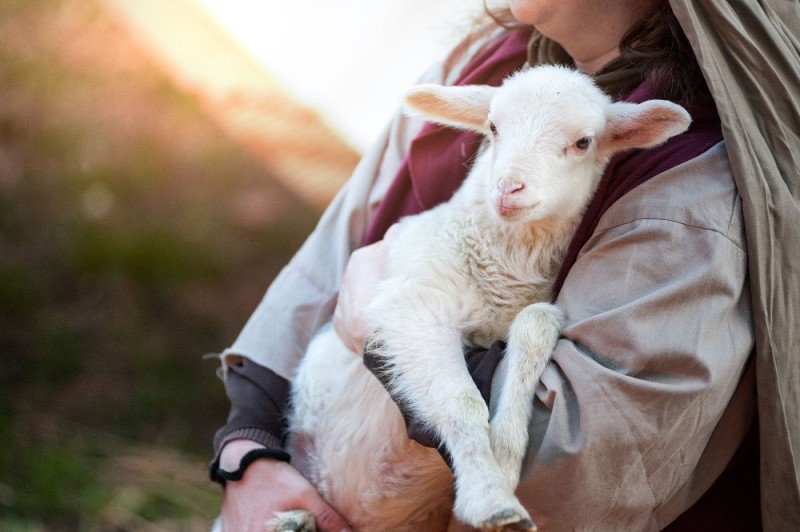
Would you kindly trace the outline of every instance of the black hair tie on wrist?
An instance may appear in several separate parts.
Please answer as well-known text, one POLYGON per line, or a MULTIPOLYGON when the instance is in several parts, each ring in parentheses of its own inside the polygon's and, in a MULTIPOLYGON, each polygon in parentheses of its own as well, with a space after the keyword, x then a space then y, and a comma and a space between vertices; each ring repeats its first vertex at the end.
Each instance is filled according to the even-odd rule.
POLYGON ((247 452, 241 459, 238 470, 230 472, 218 467, 216 470, 216 477, 224 481, 239 481, 243 476, 247 468, 256 460, 260 458, 271 458, 286 462, 290 462, 290 455, 284 451, 264 448, 258 448, 247 452))

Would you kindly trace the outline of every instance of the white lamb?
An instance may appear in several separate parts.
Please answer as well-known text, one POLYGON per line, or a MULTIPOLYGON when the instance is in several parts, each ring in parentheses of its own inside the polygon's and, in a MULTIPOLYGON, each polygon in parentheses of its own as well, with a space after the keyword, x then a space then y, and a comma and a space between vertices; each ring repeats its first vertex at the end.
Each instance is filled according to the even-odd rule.
MULTIPOLYGON (((403 219, 391 249, 387 278, 380 284, 379 295, 370 308, 374 333, 367 345, 381 360, 392 394, 410 408, 444 444, 452 459, 455 479, 437 452, 409 440, 398 408, 379 381, 364 367, 361 357, 348 350, 329 326, 315 337, 294 378, 288 450, 297 466, 329 502, 359 530, 445 530, 452 511, 459 520, 486 530, 535 530, 535 525, 514 494, 528 443, 528 426, 535 387, 558 338, 564 317, 550 302, 552 285, 571 237, 611 155, 622 150, 654 146, 689 127, 689 113, 673 103, 655 100, 640 104, 614 103, 585 75, 564 67, 546 66, 521 71, 505 81, 501 87, 419 85, 406 97, 409 108, 435 121, 484 133, 489 140, 462 186, 450 201, 422 214, 403 219), (497 339, 507 340, 506 365, 493 417, 469 375, 464 360, 464 345, 487 346, 497 339)), ((311 530, 291 523, 310 522, 302 510, 283 514, 273 523, 288 529, 311 530)))

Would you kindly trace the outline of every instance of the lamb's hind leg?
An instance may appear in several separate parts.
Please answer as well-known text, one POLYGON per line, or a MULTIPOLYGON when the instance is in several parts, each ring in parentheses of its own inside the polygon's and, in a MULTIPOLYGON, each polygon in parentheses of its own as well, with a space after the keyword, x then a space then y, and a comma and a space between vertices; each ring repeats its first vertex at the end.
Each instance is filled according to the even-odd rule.
POLYGON ((383 331, 379 353, 391 375, 390 390, 396 398, 406 403, 416 415, 435 431, 451 455, 455 478, 456 496, 454 512, 459 519, 473 526, 487 530, 501 530, 505 528, 521 530, 534 530, 527 512, 515 497, 494 457, 489 438, 488 408, 470 377, 463 359, 463 349, 459 332, 455 329, 437 328, 423 331, 400 331, 395 344, 391 331, 383 331))
POLYGON ((522 463, 528 448, 528 430, 532 409, 535 388, 558 339, 564 320, 563 312, 559 308, 547 303, 535 303, 522 310, 515 318, 510 329, 508 343, 506 351, 507 365, 496 409, 490 424, 492 448, 500 468, 504 473, 511 489, 515 489, 519 481, 522 463))

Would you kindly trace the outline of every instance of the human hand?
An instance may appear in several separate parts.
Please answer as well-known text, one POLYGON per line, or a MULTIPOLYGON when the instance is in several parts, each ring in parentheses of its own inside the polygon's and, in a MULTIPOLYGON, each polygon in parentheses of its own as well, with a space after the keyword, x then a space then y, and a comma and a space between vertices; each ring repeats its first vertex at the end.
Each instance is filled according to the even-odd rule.
MULTIPOLYGON (((222 522, 224 532, 239 531, 246 532, 253 531, 264 532, 268 521, 274 517, 275 513, 297 509, 305 509, 314 515, 318 528, 323 531, 337 532, 351 529, 345 520, 329 505, 323 500, 316 490, 304 476, 287 462, 266 458, 255 460, 247 469, 241 480, 226 482, 222 505, 222 522)), ((243 439, 228 442, 223 449, 220 459, 220 466, 227 471, 237 470, 242 456, 252 449, 263 447, 258 443, 243 439)))
POLYGON ((337 303, 333 317, 333 325, 337 334, 344 344, 355 353, 361 354, 368 335, 372 333, 366 309, 376 296, 378 284, 386 275, 389 251, 399 232, 399 226, 395 224, 389 228, 382 240, 354 251, 348 262, 343 275, 337 303))

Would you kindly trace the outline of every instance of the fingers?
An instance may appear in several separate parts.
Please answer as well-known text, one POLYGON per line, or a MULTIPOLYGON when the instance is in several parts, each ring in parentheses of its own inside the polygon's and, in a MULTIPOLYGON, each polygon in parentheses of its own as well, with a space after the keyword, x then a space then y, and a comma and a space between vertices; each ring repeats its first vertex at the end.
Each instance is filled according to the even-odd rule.
POLYGON ((345 519, 325 502, 313 486, 299 472, 286 462, 263 459, 251 464, 241 481, 230 482, 226 484, 223 498, 222 515, 224 529, 238 531, 263 530, 264 525, 281 512, 286 512, 300 508, 312 513, 319 528, 324 532, 338 532, 351 529, 345 519))
POLYGON ((338 532, 352 530, 344 518, 340 515, 331 507, 322 500, 319 496, 315 496, 311 500, 306 502, 306 509, 314 515, 318 527, 325 532, 338 532))
POLYGON ((339 295, 333 318, 333 325, 337 334, 346 346, 354 352, 359 353, 363 350, 364 343, 370 331, 368 315, 365 310, 373 300, 377 292, 377 287, 383 277, 387 260, 387 247, 382 240, 374 244, 356 250, 350 257, 342 279, 339 295))
POLYGON ((316 524, 318 530, 325 532, 340 532, 344 530, 350 530, 348 523, 337 511, 324 500, 316 489, 302 477, 302 480, 297 479, 301 486, 296 490, 296 495, 288 505, 298 509, 302 509, 312 515, 316 524))

